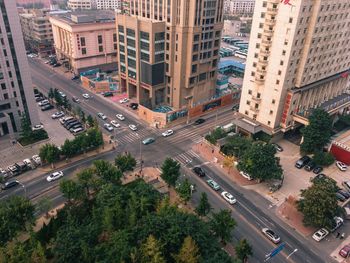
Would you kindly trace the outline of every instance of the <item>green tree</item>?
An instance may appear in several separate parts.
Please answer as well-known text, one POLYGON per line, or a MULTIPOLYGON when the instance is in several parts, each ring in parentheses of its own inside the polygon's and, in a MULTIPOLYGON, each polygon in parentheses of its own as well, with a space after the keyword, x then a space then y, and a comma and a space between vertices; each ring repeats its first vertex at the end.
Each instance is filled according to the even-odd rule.
POLYGON ((335 161, 335 160, 334 156, 330 153, 329 152, 317 151, 316 153, 315 151, 313 158, 312 158, 315 163, 316 164, 322 166, 328 166, 334 163, 335 161))
POLYGON ((309 153, 315 153, 323 150, 323 148, 329 141, 331 136, 332 124, 332 120, 330 116, 327 112, 322 109, 315 109, 309 118, 309 125, 305 126, 301 131, 303 137, 303 141, 300 148, 302 152, 309 153))
POLYGON ((63 100, 61 96, 62 104, 62 105, 64 109, 68 109, 69 107, 69 103, 70 105, 68 98, 66 97, 63 98, 63 100))
POLYGON ((49 262, 46 259, 45 253, 45 249, 43 247, 40 242, 34 242, 36 243, 32 251, 31 252, 30 262, 33 263, 44 263, 49 262))
POLYGON ((69 204, 73 204, 74 200, 81 200, 82 196, 84 196, 82 187, 75 182, 76 181, 68 180, 62 180, 59 185, 60 189, 60 190, 65 198, 67 199, 68 203, 69 204))
POLYGON ((118 168, 120 170, 124 173, 124 172, 129 171, 133 171, 136 165, 136 159, 129 153, 122 155, 121 154, 119 155, 115 158, 115 164, 118 168))
POLYGON ((248 257, 253 255, 253 253, 252 246, 250 245, 246 239, 241 239, 237 245, 235 246, 235 250, 237 258, 243 262, 243 263, 247 262, 248 257))
POLYGON ((180 175, 180 163, 173 159, 168 157, 169 158, 166 158, 162 165, 161 169, 162 171, 161 176, 164 181, 170 186, 175 186, 176 182, 178 179, 180 175))
POLYGON ((96 173, 96 175, 102 179, 103 181, 112 183, 118 185, 120 185, 121 184, 122 172, 117 168, 107 161, 103 160, 97 160, 93 162, 96 173))
POLYGON ((89 146, 96 147, 101 146, 103 143, 103 136, 101 131, 97 128, 91 128, 87 130, 86 135, 87 142, 89 143, 89 146))
POLYGON ((90 190, 96 186, 96 181, 94 175, 94 169, 92 168, 86 168, 81 171, 76 175, 78 179, 78 183, 85 189, 86 197, 89 198, 90 196, 90 190))
POLYGON ((212 230, 215 233, 216 237, 220 238, 221 242, 225 244, 231 240, 231 236, 232 232, 236 225, 236 224, 235 220, 231 217, 231 211, 229 210, 221 210, 217 213, 213 213, 211 219, 209 223, 212 230))
POLYGON ((212 144, 216 144, 217 140, 218 140, 225 137, 226 136, 226 132, 220 127, 219 127, 215 129, 211 132, 211 133, 205 136, 205 139, 211 143, 212 144))
POLYGON ((85 124, 86 122, 86 116, 84 111, 82 111, 80 116, 80 120, 83 121, 81 122, 85 124))
POLYGON ((226 155, 230 156, 234 156, 238 158, 241 158, 246 151, 251 147, 252 143, 251 139, 237 135, 233 136, 230 136, 226 138, 225 144, 221 147, 221 151, 226 155))
POLYGON ((39 210, 41 214, 45 214, 46 217, 48 217, 50 209, 52 208, 52 200, 47 197, 44 197, 40 199, 36 205, 37 209, 39 210))
POLYGON ((200 262, 200 254, 199 249, 196 243, 192 238, 191 236, 187 236, 184 240, 184 241, 180 250, 178 254, 174 256, 175 262, 178 263, 196 263, 200 262))
POLYGON ((60 94, 58 89, 56 87, 54 90, 54 98, 56 102, 57 106, 62 106, 63 104, 63 100, 61 95, 60 94))
POLYGON ((197 207, 195 208, 195 212, 196 212, 198 216, 204 217, 205 216, 210 212, 211 208, 211 206, 208 200, 207 194, 204 192, 201 193, 200 201, 197 207))
POLYGON ((338 205, 336 194, 337 188, 335 180, 318 180, 313 183, 309 188, 301 190, 301 197, 297 204, 297 208, 304 216, 303 221, 306 226, 321 227, 331 227, 333 223, 333 218, 341 213, 341 209, 338 205))
POLYGON ((74 156, 77 152, 77 149, 75 144, 74 141, 73 141, 66 139, 64 143, 61 148, 61 152, 66 158, 70 158, 74 156))
POLYGON ((54 90, 51 88, 50 87, 48 94, 48 98, 50 99, 54 99, 55 95, 54 90))
POLYGON ((23 138, 29 138, 32 134, 33 132, 31 126, 30 121, 26 113, 24 112, 22 112, 21 117, 21 130, 20 137, 23 138))
POLYGON ((254 143, 244 154, 241 159, 238 165, 238 169, 243 171, 247 173, 254 179, 258 179, 263 181, 271 179, 281 179, 282 177, 283 171, 279 163, 279 158, 275 157, 276 151, 275 147, 270 144, 254 143))
POLYGON ((162 254, 161 249, 161 245, 159 241, 152 235, 149 235, 145 243, 142 244, 141 249, 141 262, 144 263, 164 263, 166 262, 162 254))
POLYGON ((94 125, 94 118, 89 114, 87 117, 87 123, 89 127, 93 127, 94 125))
POLYGON ((187 204, 191 197, 191 184, 187 178, 177 187, 176 186, 176 191, 179 195, 179 196, 184 204, 187 204))
POLYGON ((51 164, 52 166, 53 167, 54 162, 58 161, 60 157, 60 151, 56 145, 52 144, 46 144, 42 146, 39 151, 39 155, 42 161, 51 164))
POLYGON ((33 224, 34 220, 34 207, 29 200, 24 198, 20 196, 14 196, 0 202, 0 246, 4 245, 7 242, 11 240, 16 236, 18 232, 26 230, 26 226, 33 224))

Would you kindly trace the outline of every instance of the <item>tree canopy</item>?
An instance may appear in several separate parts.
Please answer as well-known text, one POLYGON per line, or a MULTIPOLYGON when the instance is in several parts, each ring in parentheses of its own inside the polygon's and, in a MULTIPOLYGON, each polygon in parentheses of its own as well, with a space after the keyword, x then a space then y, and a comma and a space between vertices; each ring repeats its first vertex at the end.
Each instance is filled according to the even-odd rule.
POLYGON ((241 158, 246 151, 251 147, 252 143, 251 139, 237 135, 233 136, 231 136, 226 138, 226 140, 225 144, 221 147, 221 151, 226 155, 230 156, 234 156, 238 158, 241 158))
POLYGON ((180 175, 180 163, 175 160, 171 158, 166 158, 161 167, 162 173, 161 171, 161 176, 162 178, 168 185, 175 186, 176 182, 180 175))
POLYGON ((232 232, 236 225, 236 224, 235 220, 231 217, 231 211, 229 210, 222 210, 217 213, 213 213, 210 222, 210 226, 212 230, 218 238, 220 238, 221 242, 225 244, 231 240, 231 236, 232 232))
POLYGON ((237 245, 235 247, 235 251, 238 258, 239 259, 244 263, 247 261, 248 257, 253 255, 253 252, 252 247, 248 242, 246 239, 241 239, 237 245))
POLYGON ((207 194, 204 192, 201 193, 200 201, 198 205, 195 209, 195 211, 197 214, 197 215, 202 217, 207 215, 210 211, 211 210, 211 206, 208 200, 207 194))
POLYGON ((332 120, 328 113, 322 109, 315 109, 312 113, 309 118, 309 125, 305 126, 301 131, 304 139, 301 145, 301 151, 307 153, 315 153, 319 151, 322 151, 324 146, 329 142, 331 136, 332 124, 332 120))
POLYGON ((123 173, 127 171, 133 171, 136 165, 136 159, 129 153, 122 155, 118 155, 115 159, 115 164, 119 169, 119 170, 123 172, 123 173))
POLYGON ((275 158, 276 150, 273 145, 269 144, 258 143, 254 143, 244 154, 241 159, 238 165, 238 169, 239 169, 247 173, 254 179, 258 179, 263 181, 271 179, 281 179, 283 172, 281 165, 279 164, 279 160, 276 156, 275 158))

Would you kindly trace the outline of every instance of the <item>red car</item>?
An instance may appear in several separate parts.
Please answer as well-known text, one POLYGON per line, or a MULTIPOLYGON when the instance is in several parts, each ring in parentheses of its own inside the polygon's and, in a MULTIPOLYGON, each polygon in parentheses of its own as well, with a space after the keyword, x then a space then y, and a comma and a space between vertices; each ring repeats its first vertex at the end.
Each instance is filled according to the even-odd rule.
POLYGON ((350 244, 345 245, 339 252, 339 255, 343 257, 343 258, 347 258, 349 256, 350 250, 350 244))

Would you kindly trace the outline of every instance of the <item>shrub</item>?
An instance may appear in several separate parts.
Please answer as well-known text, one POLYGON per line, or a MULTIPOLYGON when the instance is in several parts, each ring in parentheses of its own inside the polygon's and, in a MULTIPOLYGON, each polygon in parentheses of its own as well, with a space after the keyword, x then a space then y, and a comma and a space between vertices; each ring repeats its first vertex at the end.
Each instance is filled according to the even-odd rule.
POLYGON ((225 131, 222 128, 218 127, 209 134, 205 136, 205 139, 211 143, 212 144, 216 144, 217 140, 224 138, 226 135, 225 131))
POLYGON ((313 157, 313 161, 318 165, 323 166, 328 166, 334 163, 335 159, 333 155, 331 153, 325 152, 319 151, 321 152, 316 152, 313 157))

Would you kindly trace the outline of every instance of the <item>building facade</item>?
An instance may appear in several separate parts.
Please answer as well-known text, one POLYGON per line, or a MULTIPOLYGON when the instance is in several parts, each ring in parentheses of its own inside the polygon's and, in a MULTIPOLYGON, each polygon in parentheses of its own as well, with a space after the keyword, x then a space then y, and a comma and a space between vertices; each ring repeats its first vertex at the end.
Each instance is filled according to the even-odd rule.
POLYGON ((120 10, 121 8, 121 0, 93 0, 96 7, 96 9, 107 10, 120 10))
POLYGON ((67 7, 72 10, 88 10, 92 9, 93 3, 92 5, 92 0, 68 0, 67 3, 67 7))
POLYGON ((350 55, 350 49, 348 45, 350 41, 350 3, 346 1, 326 0, 292 0, 288 1, 270 0, 258 0, 255 7, 241 101, 240 106, 240 119, 236 122, 242 129, 250 133, 255 133, 261 130, 271 134, 288 131, 308 122, 308 117, 314 108, 323 108, 331 114, 341 114, 350 104, 350 98, 346 88, 349 81, 350 55))
POLYGON ((49 20, 49 10, 43 10, 34 9, 32 10, 26 10, 26 13, 20 13, 20 20, 24 39, 25 45, 27 51, 34 52, 38 54, 42 57, 48 56, 54 52, 53 43, 53 37, 51 24, 49 20))
POLYGON ((113 70, 117 69, 116 57, 117 45, 115 22, 115 16, 113 11, 93 11, 84 11, 74 12, 70 14, 57 15, 49 17, 52 25, 54 44, 57 57, 67 68, 76 73, 80 73, 90 69, 113 70))
POLYGON ((225 14, 236 15, 253 14, 256 0, 225 0, 224 6, 224 10, 225 14))
POLYGON ((15 2, 11 0, 0 0, 0 44, 1 48, 0 57, 0 129, 0 137, 9 133, 11 137, 15 137, 15 133, 20 131, 21 115, 26 113, 29 118, 32 125, 40 124, 34 96, 28 63, 25 50, 20 24, 15 2))
POLYGON ((123 7, 123 12, 116 15, 116 22, 118 34, 118 53, 120 80, 121 86, 127 93, 130 98, 135 98, 143 105, 151 109, 159 105, 165 104, 177 109, 197 105, 215 95, 215 91, 221 34, 223 26, 223 0, 209 1, 181 0, 170 1, 160 0, 146 0, 139 5, 139 1, 129 0, 123 7))

